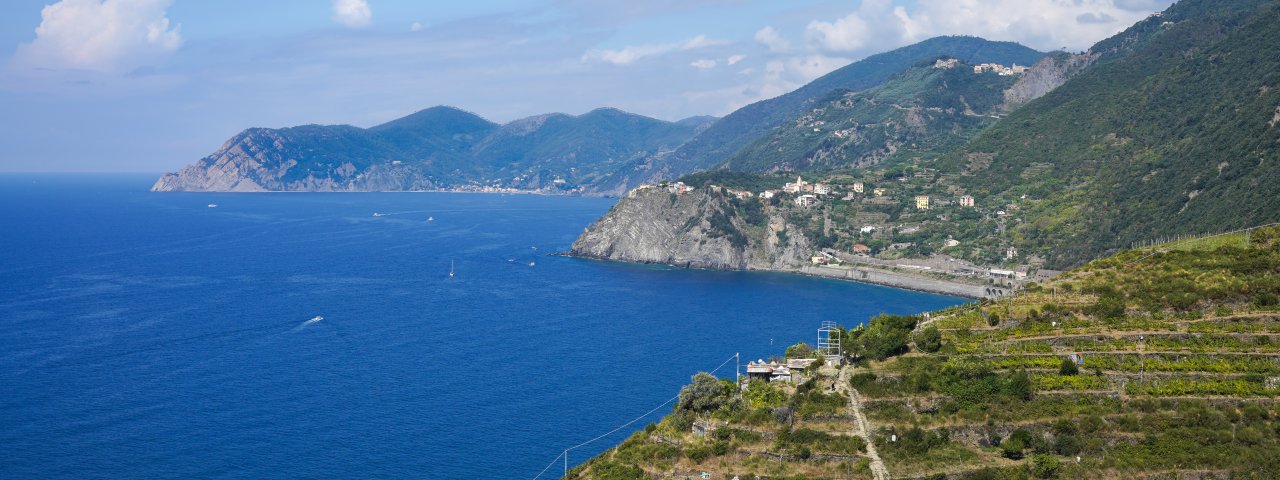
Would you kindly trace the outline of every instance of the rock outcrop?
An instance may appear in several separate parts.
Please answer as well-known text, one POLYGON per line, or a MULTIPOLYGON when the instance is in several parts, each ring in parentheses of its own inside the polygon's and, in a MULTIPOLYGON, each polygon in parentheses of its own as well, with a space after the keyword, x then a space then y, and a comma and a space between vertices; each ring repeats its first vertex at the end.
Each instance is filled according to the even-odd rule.
POLYGON ((1014 84, 1004 92, 1005 101, 1003 108, 1008 111, 1047 94, 1061 85, 1096 61, 1101 55, 1094 53, 1086 52, 1079 54, 1072 54, 1062 53, 1047 55, 1022 74, 1014 84))
POLYGON ((806 261, 811 250, 808 240, 800 234, 778 236, 776 232, 786 230, 786 224, 781 215, 768 215, 765 225, 751 225, 738 211, 729 198, 717 189, 701 188, 682 194, 671 193, 665 187, 643 186, 630 192, 603 217, 586 229, 573 245, 570 254, 581 257, 647 263, 658 263, 694 268, 740 270, 788 270, 797 268, 806 261))

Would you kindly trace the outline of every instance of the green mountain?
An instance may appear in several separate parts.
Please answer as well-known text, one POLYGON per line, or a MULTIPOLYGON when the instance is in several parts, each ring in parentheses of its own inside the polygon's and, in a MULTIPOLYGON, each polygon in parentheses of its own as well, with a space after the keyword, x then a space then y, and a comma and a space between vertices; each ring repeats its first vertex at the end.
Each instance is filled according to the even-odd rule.
POLYGON ((1163 236, 1226 230, 1280 220, 1280 51, 1262 45, 1280 45, 1280 3, 1254 0, 1184 0, 1093 48, 1106 54, 1102 60, 1047 95, 1020 108, 932 167, 957 175, 953 183, 989 205, 1015 204, 1021 210, 1008 233, 1009 242, 1026 251, 1042 252, 1054 265, 1073 265, 1132 243, 1163 236))
POLYGON ((176 173, 163 175, 152 188, 157 191, 261 191, 265 190, 378 191, 448 189, 512 189, 554 192, 582 192, 584 187, 628 162, 683 143, 707 123, 703 118, 676 124, 611 109, 600 109, 578 116, 551 113, 499 125, 473 114, 450 107, 434 107, 367 129, 344 125, 331 126, 311 125, 278 129, 250 128, 227 141, 219 150, 176 173))
POLYGON ((817 102, 838 90, 860 91, 876 86, 918 63, 942 57, 955 58, 966 64, 993 63, 1031 65, 1045 54, 1012 42, 995 42, 968 36, 944 36, 929 39, 915 44, 865 58, 827 74, 792 92, 745 106, 722 118, 675 151, 649 159, 635 167, 640 173, 630 177, 647 179, 655 175, 671 177, 716 166, 745 146, 807 111, 817 102))
MULTIPOLYGON (((918 66, 863 92, 837 92, 729 158, 725 169, 681 178, 694 187, 714 185, 757 192, 781 188, 787 172, 803 171, 806 181, 823 183, 834 192, 799 210, 791 205, 797 195, 781 193, 768 201, 763 211, 782 216, 771 231, 755 231, 747 224, 735 224, 752 247, 777 244, 775 230, 786 229, 789 246, 803 240, 812 250, 791 256, 799 258, 825 248, 846 253, 867 248, 880 261, 926 257, 938 253, 1004 269, 1068 268, 1136 243, 1280 221, 1280 52, 1257 46, 1280 44, 1280 3, 1260 0, 1184 0, 1079 54, 1051 54, 1005 89, 1000 103, 1001 78, 918 66), (977 115, 956 115, 967 108, 977 115)), ((629 250, 658 258, 665 256, 637 245, 629 250)), ((738 213, 745 214, 759 200, 743 199, 738 213)), ((707 252, 691 251, 681 255, 700 259, 707 252)))
POLYGON ((837 90, 814 102, 811 108, 732 155, 720 167, 725 169, 746 172, 797 171, 819 168, 868 167, 892 158, 909 158, 941 153, 964 143, 985 127, 995 122, 1005 105, 1004 92, 1013 86, 1016 77, 974 72, 972 67, 961 62, 930 61, 913 67, 870 89, 859 92, 837 90))

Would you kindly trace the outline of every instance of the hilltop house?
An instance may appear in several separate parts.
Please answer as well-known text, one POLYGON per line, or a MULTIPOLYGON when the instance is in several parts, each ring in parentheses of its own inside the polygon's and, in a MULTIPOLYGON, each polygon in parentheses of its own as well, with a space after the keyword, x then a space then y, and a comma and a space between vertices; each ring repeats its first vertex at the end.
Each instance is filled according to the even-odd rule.
POLYGON ((818 200, 816 196, 811 194, 804 194, 796 197, 794 201, 797 206, 806 207, 812 206, 817 204, 818 200))
POLYGON ((787 359, 785 363, 776 361, 766 362, 761 359, 747 364, 747 379, 754 379, 763 380, 768 382, 796 380, 799 373, 814 363, 817 358, 806 358, 802 359, 787 359))
POLYGON ((862 244, 854 244, 851 250, 855 254, 866 255, 871 253, 871 249, 869 246, 862 244))
POLYGON ((821 183, 814 183, 813 186, 813 193, 817 195, 827 195, 831 193, 831 189, 829 185, 821 183))
POLYGON ((763 191, 758 196, 763 199, 771 199, 777 194, 777 190, 770 189, 763 191))
POLYGON ((915 196, 915 203, 916 209, 921 210, 928 210, 930 207, 930 197, 926 195, 915 196))
POLYGON ((853 192, 860 193, 864 193, 864 191, 865 187, 863 182, 857 182, 853 183, 852 188, 853 192))
POLYGON ((965 195, 960 197, 959 204, 963 207, 975 207, 974 197, 970 195, 965 195))
POLYGON ((874 188, 873 190, 873 194, 878 197, 886 195, 887 191, 887 189, 883 188, 874 188))
POLYGON ((667 186, 668 191, 675 194, 682 195, 691 192, 694 188, 681 182, 675 182, 667 186))

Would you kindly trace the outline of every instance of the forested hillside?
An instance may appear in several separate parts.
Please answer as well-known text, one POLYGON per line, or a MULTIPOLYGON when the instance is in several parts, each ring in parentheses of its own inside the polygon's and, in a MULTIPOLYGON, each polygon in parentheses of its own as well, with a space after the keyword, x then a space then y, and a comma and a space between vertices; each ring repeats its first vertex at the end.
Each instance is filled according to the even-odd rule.
POLYGON ((1280 44, 1280 5, 1271 1, 1186 0, 1094 48, 1116 53, 1040 99, 1026 105, 935 165, 938 169, 962 174, 955 183, 985 203, 1021 203, 1021 222, 1009 229, 1010 242, 1029 251, 1043 252, 1054 266, 1073 265, 1134 242, 1166 235, 1226 230, 1280 220, 1280 51, 1259 46, 1280 44))

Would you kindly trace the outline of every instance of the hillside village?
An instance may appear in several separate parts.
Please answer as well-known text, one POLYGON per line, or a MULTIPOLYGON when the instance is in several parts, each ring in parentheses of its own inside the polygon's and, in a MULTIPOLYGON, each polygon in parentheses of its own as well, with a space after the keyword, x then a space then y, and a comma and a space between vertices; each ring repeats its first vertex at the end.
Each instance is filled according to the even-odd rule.
POLYGON ((1023 254, 1000 239, 1005 228, 1020 221, 1019 212, 1032 198, 1020 198, 1012 202, 994 201, 990 206, 957 188, 938 188, 936 173, 924 169, 902 170, 811 176, 809 181, 799 174, 791 182, 772 177, 775 184, 761 183, 766 188, 752 189, 742 185, 727 186, 732 182, 693 184, 682 181, 645 185, 637 189, 662 188, 674 195, 685 195, 700 187, 731 198, 736 205, 745 210, 755 204, 783 214, 791 224, 805 227, 802 232, 816 247, 808 258, 810 266, 831 269, 868 267, 929 276, 964 282, 988 284, 1014 288, 1030 281, 1042 281, 1059 273, 1044 267, 1042 258, 1023 254))

